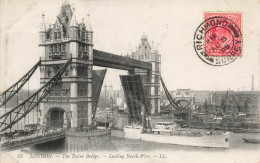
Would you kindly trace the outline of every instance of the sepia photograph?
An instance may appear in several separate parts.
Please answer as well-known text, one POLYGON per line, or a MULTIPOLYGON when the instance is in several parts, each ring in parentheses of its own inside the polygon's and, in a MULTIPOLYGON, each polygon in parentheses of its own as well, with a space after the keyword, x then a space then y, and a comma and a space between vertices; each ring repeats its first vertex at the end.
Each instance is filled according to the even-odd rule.
POLYGON ((55 162, 59 163, 72 162, 143 162, 220 163, 260 163, 260 33, 260 0, 254 0, 182 0, 66 0, 0 0, 0 162, 7 163, 55 162))

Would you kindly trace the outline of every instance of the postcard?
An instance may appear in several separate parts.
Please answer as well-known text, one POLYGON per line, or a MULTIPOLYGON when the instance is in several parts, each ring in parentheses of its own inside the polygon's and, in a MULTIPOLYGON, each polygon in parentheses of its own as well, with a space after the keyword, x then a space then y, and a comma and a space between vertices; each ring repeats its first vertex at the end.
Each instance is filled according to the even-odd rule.
POLYGON ((260 162, 260 120, 259 116, 260 102, 260 0, 254 0, 196 0, 167 0, 163 1, 155 0, 54 0, 0 0, 0 8, 0 114, 0 162, 124 162, 234 162, 238 163, 253 162, 260 162))

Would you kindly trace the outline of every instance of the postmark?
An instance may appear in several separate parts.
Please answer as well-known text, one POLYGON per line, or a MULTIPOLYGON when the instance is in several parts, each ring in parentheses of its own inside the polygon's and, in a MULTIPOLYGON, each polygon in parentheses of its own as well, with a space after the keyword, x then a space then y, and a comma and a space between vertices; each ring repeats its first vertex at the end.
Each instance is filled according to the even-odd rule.
POLYGON ((215 66, 221 66, 226 65, 233 62, 239 57, 241 57, 242 53, 242 44, 241 21, 241 13, 205 13, 205 19, 199 26, 196 30, 194 37, 194 47, 197 54, 201 60, 210 65, 215 66))

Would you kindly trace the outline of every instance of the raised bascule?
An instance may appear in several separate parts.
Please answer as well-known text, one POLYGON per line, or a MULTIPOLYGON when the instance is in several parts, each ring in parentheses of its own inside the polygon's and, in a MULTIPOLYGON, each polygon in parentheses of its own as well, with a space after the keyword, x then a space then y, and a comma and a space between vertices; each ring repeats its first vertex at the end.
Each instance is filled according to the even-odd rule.
POLYGON ((19 80, 8 89, 1 94, 1 107, 6 109, 0 118, 1 135, 8 135, 7 131, 14 132, 14 125, 17 130, 25 128, 26 124, 30 123, 29 119, 31 113, 36 114, 36 118, 37 129, 40 128, 42 132, 35 135, 26 140, 16 139, 15 143, 9 143, 1 145, 2 150, 12 150, 34 145, 42 145, 59 140, 63 145, 65 150, 71 152, 88 150, 100 148, 104 145, 106 141, 110 141, 110 130, 105 130, 99 131, 94 129, 95 114, 99 96, 106 72, 106 70, 93 70, 93 66, 98 66, 116 69, 127 70, 129 75, 125 76, 121 76, 122 85, 124 89, 129 111, 129 122, 139 121, 137 123, 143 123, 142 115, 147 114, 151 115, 160 113, 160 96, 161 60, 157 50, 149 44, 146 35, 142 36, 141 41, 136 51, 126 56, 121 56, 93 49, 93 33, 90 22, 90 16, 85 20, 78 22, 76 18, 75 11, 67 1, 62 4, 61 9, 53 26, 46 27, 43 14, 42 19, 41 28, 39 32, 40 40, 39 46, 41 59, 35 66, 19 80), (40 67, 40 89, 35 92, 22 102, 18 102, 18 95, 24 85, 29 82, 30 78, 38 67, 40 67), (6 106, 10 98, 17 98, 17 106, 7 111, 6 106))

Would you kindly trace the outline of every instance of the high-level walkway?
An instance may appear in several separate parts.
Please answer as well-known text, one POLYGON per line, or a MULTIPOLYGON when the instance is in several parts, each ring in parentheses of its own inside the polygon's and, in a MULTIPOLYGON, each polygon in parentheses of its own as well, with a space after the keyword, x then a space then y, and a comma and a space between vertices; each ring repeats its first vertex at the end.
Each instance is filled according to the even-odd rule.
POLYGON ((147 70, 152 70, 152 64, 149 62, 140 61, 126 56, 121 56, 93 49, 93 64, 96 66, 98 66, 112 68, 124 70, 131 71, 133 71, 135 68, 147 70))

